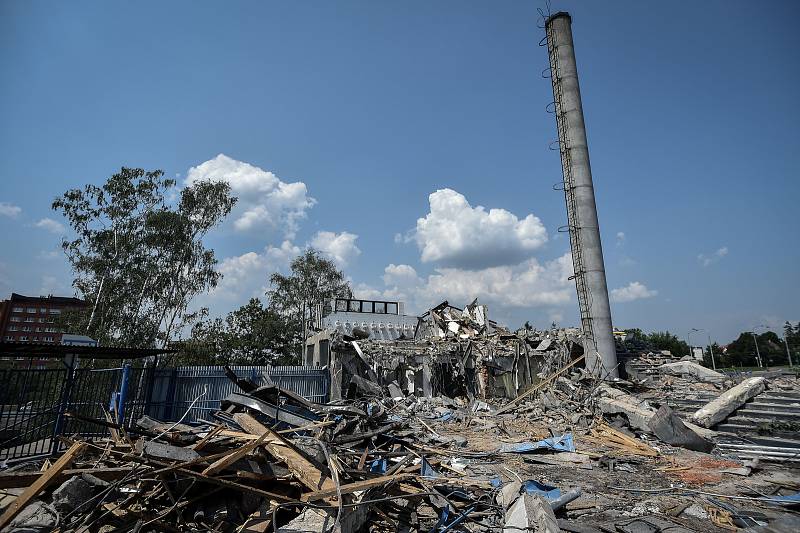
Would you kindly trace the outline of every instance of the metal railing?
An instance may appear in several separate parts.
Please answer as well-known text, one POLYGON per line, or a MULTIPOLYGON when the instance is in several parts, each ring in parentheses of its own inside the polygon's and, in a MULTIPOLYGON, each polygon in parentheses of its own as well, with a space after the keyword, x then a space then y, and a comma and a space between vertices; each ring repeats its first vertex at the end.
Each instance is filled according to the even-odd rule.
MULTIPOLYGON (((144 414, 163 421, 175 421, 182 418, 187 423, 211 419, 211 414, 220 407, 220 401, 238 388, 226 377, 223 367, 213 366, 166 368, 133 368, 127 365, 119 368, 97 369, 44 368, 0 369, 0 460, 21 458, 55 453, 63 447, 58 436, 79 434, 87 439, 107 436, 108 430, 101 425, 79 419, 86 418, 106 420, 106 412, 112 412, 115 420, 129 426, 144 414), (67 413, 74 413, 81 418, 69 417, 67 413)), ((236 366, 231 369, 241 378, 248 378, 258 386, 271 382, 317 403, 325 403, 328 399, 330 380, 327 369, 295 366, 236 366)))

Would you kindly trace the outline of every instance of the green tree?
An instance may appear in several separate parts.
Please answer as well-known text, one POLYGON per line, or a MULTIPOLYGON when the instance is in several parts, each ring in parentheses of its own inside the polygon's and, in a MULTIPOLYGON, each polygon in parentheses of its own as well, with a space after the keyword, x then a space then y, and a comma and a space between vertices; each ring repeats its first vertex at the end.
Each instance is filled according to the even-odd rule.
POLYGON ((181 352, 175 361, 183 364, 229 364, 276 365, 297 364, 298 360, 294 352, 296 327, 275 311, 264 307, 259 299, 253 298, 245 305, 229 313, 224 319, 218 318, 198 322, 193 326, 191 338, 180 344, 181 352))
POLYGON ((689 354, 689 347, 687 343, 668 331, 662 332, 652 332, 647 337, 647 341, 652 350, 668 350, 675 356, 683 356, 689 354))
POLYGON ((174 180, 163 178, 163 171, 123 168, 100 186, 88 185, 81 189, 71 189, 55 200, 52 207, 66 217, 74 232, 74 238, 63 240, 62 245, 74 273, 73 285, 89 305, 85 311, 70 319, 74 331, 88 334, 104 344, 143 347, 153 346, 159 341, 165 346, 181 328, 195 320, 199 314, 187 312, 192 298, 216 286, 221 275, 214 269, 217 262, 213 251, 204 246, 203 237, 229 213, 236 201, 230 194, 230 186, 223 182, 201 181, 181 190, 177 206, 170 206, 166 194, 176 185, 174 180))
POLYGON ((774 332, 768 331, 761 334, 754 334, 754 332, 742 332, 737 339, 727 346, 726 364, 733 366, 758 366, 757 354, 760 354, 764 366, 773 366, 787 364, 785 349, 782 339, 774 332), (756 340, 758 344, 758 353, 756 349, 756 340))
POLYGON ((317 306, 321 306, 325 300, 333 298, 352 298, 352 290, 344 275, 333 262, 321 256, 317 250, 310 248, 292 261, 290 274, 286 275, 275 273, 270 277, 271 288, 266 292, 269 302, 269 308, 283 317, 291 324, 296 341, 295 345, 299 348, 298 355, 302 355, 302 348, 309 331, 310 321, 317 306))

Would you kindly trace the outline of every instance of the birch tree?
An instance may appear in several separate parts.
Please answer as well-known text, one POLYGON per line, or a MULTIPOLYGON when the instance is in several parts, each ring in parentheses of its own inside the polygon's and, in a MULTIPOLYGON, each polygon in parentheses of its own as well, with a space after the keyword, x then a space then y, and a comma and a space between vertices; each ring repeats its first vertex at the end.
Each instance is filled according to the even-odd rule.
POLYGON ((236 202, 227 183, 216 181, 199 182, 180 190, 177 205, 170 205, 168 199, 176 184, 174 180, 164 178, 163 171, 123 168, 101 186, 91 185, 69 190, 53 202, 52 208, 65 216, 74 234, 62 241, 62 247, 73 270, 75 289, 88 304, 87 310, 77 318, 82 331, 104 344, 142 347, 165 346, 176 332, 192 320, 195 314, 188 311, 192 298, 215 287, 221 275, 215 270, 216 260, 213 250, 205 248, 203 237, 222 221, 236 202))

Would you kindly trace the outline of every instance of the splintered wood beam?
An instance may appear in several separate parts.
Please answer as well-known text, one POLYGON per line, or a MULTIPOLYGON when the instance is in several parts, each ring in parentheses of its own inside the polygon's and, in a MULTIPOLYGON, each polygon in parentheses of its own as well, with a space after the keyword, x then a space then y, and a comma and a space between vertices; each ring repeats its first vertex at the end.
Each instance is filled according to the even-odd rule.
POLYGON ((26 507, 29 502, 52 483, 62 471, 66 469, 73 459, 78 454, 86 447, 86 443, 80 442, 75 442, 61 457, 44 472, 12 503, 9 506, 0 518, 0 530, 6 527, 20 511, 26 507))
POLYGON ((268 434, 264 434, 254 441, 234 450, 228 455, 219 459, 203 470, 202 474, 209 475, 214 474, 223 470, 251 452, 257 447, 262 444, 268 434))
POLYGON ((264 436, 263 447, 272 455, 285 463, 289 469, 298 480, 313 491, 322 490, 335 490, 336 484, 315 465, 300 453, 288 442, 275 432, 265 426, 249 415, 244 413, 235 413, 234 419, 246 432, 256 435, 264 436))

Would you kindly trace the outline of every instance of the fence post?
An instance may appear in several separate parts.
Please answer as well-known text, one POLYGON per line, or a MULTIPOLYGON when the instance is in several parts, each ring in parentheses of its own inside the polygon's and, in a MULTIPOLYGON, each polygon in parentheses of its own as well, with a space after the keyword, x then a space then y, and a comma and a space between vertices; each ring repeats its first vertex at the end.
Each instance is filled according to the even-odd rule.
POLYGON ((53 435, 51 441, 51 455, 57 455, 59 447, 59 437, 64 430, 65 414, 71 401, 71 394, 75 379, 75 372, 78 360, 74 354, 69 354, 64 357, 63 362, 66 368, 65 381, 62 390, 56 418, 56 422, 53 435))
POLYGON ((156 362, 154 361, 152 365, 148 365, 143 369, 146 381, 142 410, 141 415, 151 415, 151 408, 154 385, 156 374, 156 362))
POLYGON ((124 425, 125 406, 127 398, 131 366, 128 362, 123 365, 120 389, 117 398, 117 424, 124 425))
MULTIPOLYGON (((175 400, 177 384, 178 372, 178 367, 172 369, 169 382, 165 408, 168 407, 168 411, 169 415, 165 416, 165 420, 171 420, 174 414, 175 406, 175 400)), ((163 410, 166 414, 167 409, 163 410)))

